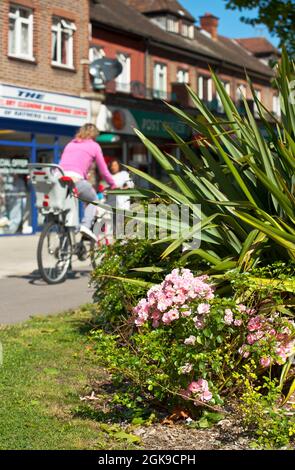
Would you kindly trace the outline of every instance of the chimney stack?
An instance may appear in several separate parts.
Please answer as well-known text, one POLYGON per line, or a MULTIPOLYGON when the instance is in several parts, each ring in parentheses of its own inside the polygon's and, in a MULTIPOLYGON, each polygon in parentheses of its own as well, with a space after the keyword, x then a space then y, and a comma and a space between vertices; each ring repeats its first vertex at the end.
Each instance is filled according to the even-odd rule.
POLYGON ((200 23, 201 29, 202 29, 208 32, 211 36, 213 40, 217 40, 218 38, 218 28, 219 18, 210 13, 205 13, 204 15, 200 17, 200 23))

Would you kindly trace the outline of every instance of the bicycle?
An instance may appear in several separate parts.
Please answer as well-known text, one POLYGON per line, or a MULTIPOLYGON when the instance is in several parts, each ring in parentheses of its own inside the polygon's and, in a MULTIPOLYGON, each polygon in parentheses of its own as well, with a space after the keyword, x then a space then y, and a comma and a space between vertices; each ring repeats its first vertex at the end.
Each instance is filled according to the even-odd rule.
MULTIPOLYGON (((78 241, 79 213, 79 201, 75 189, 75 184, 72 178, 65 175, 60 165, 44 163, 46 164, 29 164, 30 180, 35 189, 36 197, 36 206, 44 218, 45 223, 40 236, 37 249, 37 261, 40 274, 43 280, 48 284, 57 284, 65 281, 68 273, 72 268, 72 260, 75 255, 81 261, 90 260, 93 268, 97 265, 96 241, 87 239, 83 234, 78 241)), ((93 223, 92 231, 97 232, 95 228, 101 221, 98 214, 93 223)), ((101 238, 100 243, 104 242, 101 238)))

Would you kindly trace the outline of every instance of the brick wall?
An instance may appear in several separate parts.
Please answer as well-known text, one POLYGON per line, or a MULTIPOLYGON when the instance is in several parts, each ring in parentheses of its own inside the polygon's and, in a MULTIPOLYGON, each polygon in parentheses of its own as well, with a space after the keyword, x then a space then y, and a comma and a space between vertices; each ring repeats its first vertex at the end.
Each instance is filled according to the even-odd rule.
POLYGON ((85 65, 81 65, 81 60, 88 59, 88 44, 89 34, 88 30, 89 12, 89 0, 17 0, 13 1, 0 0, 0 82, 43 90, 78 95, 85 86, 85 65), (8 13, 10 4, 22 5, 34 9, 34 62, 8 57, 8 13), (74 34, 74 69, 70 70, 59 68, 51 65, 51 24, 53 15, 59 16, 74 22, 77 29, 74 34))
POLYGON ((92 30, 92 37, 89 45, 103 48, 106 57, 111 58, 116 58, 118 53, 124 53, 130 56, 131 62, 131 81, 138 81, 144 84, 145 82, 145 45, 143 40, 139 39, 137 40, 128 36, 105 30, 101 28, 93 27, 92 30))

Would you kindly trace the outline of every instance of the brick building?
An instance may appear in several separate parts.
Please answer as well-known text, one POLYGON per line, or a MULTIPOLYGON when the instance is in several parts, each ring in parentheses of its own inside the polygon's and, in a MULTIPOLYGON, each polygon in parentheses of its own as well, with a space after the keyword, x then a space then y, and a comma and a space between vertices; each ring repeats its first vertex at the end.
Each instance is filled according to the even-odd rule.
POLYGON ((168 123, 182 138, 191 138, 190 130, 171 113, 162 101, 167 101, 195 113, 184 85, 189 84, 215 113, 222 115, 223 110, 210 77, 209 66, 216 70, 238 107, 242 93, 250 100, 250 91, 245 78, 245 68, 252 80, 257 94, 271 111, 279 113, 278 97, 271 85, 273 73, 267 61, 278 56, 278 52, 263 40, 232 40, 218 34, 218 19, 212 14, 200 14, 198 27, 195 18, 177 0, 0 0, 0 233, 13 233, 18 230, 29 232, 38 226, 37 213, 33 208, 33 200, 24 179, 27 162, 58 162, 62 148, 80 125, 91 119, 102 131, 101 141, 106 155, 120 159, 163 178, 156 166, 152 165, 152 158, 134 134, 133 127, 138 128, 165 150, 178 155, 163 124, 168 123), (122 73, 103 89, 95 89, 89 73, 89 66, 92 61, 103 57, 117 59, 122 63, 122 73), (11 231, 6 221, 18 203, 22 208, 22 223, 11 231))
POLYGON ((92 28, 90 43, 90 59, 105 57, 116 58, 122 63, 123 72, 117 79, 106 86, 105 105, 101 107, 101 112, 97 122, 101 130, 116 134, 116 142, 104 145, 105 154, 116 156, 134 165, 143 167, 159 176, 158 169, 150 166, 151 159, 147 152, 134 135, 133 127, 137 127, 164 149, 173 153, 174 149, 162 123, 168 122, 183 138, 188 137, 188 129, 176 120, 164 104, 163 99, 194 113, 185 87, 188 83, 202 100, 206 101, 213 112, 222 115, 223 109, 210 77, 209 66, 215 70, 223 82, 228 92, 235 101, 242 113, 241 95, 245 95, 255 112, 251 93, 245 77, 245 68, 252 81, 257 95, 271 111, 279 113, 276 92, 270 84, 274 73, 265 60, 263 61, 239 42, 222 36, 218 33, 218 18, 211 14, 200 15, 199 26, 195 26, 197 20, 176 0, 101 0, 91 2, 90 13, 92 28))
POLYGON ((28 233, 37 228, 38 223, 36 210, 32 210, 32 196, 26 183, 27 163, 37 161, 57 162, 64 145, 74 133, 77 127, 90 118, 90 101, 80 97, 88 87, 88 36, 89 0, 1 0, 0 5, 0 173, 0 233, 14 233, 20 230, 28 233), (18 220, 16 213, 21 214, 22 220, 18 220))

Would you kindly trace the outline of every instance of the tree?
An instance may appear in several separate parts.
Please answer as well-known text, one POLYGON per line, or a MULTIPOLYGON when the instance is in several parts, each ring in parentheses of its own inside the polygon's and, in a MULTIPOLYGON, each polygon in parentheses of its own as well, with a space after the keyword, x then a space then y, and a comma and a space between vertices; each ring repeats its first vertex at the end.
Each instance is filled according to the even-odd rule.
POLYGON ((226 4, 226 8, 243 12, 245 10, 257 10, 257 17, 251 18, 244 16, 240 17, 242 21, 253 26, 263 24, 267 27, 271 34, 279 37, 280 41, 280 46, 286 45, 285 46, 290 55, 295 56, 295 0, 224 0, 226 4))

